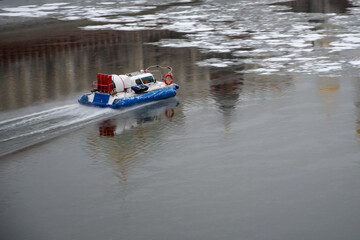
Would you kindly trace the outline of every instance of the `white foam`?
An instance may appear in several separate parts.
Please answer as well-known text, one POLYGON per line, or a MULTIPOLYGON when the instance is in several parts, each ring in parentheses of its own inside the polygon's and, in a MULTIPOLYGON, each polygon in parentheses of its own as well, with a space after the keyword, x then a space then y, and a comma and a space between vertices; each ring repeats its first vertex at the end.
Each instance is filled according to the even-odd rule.
POLYGON ((104 25, 95 25, 82 27, 81 29, 86 30, 117 30, 128 31, 141 30, 145 30, 145 28, 136 26, 137 25, 133 25, 127 24, 128 25, 118 24, 108 24, 104 25))
POLYGON ((321 68, 313 69, 317 72, 322 72, 323 74, 323 72, 338 71, 342 69, 342 67, 340 66, 324 66, 321 68))
POLYGON ((228 67, 235 64, 237 64, 228 59, 224 60, 224 59, 215 58, 211 58, 203 61, 200 61, 196 63, 198 66, 205 67, 214 67, 221 68, 228 67))
POLYGON ((356 60, 348 62, 353 65, 357 65, 356 66, 360 65, 360 60, 356 60))
POLYGON ((274 58, 269 58, 264 61, 279 62, 287 62, 293 59, 290 58, 288 57, 272 57, 274 58))
POLYGON ((96 4, 103 5, 113 5, 117 3, 115 2, 101 2, 96 4))

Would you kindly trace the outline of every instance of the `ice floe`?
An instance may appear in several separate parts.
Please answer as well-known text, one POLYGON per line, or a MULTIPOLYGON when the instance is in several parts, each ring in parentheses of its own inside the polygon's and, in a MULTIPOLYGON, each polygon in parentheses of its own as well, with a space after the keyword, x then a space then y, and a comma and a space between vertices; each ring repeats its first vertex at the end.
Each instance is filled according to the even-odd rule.
MULTIPOLYGON (((250 67, 243 71, 269 74, 277 72, 326 73, 332 73, 342 70, 343 61, 339 52, 360 49, 360 8, 349 8, 349 14, 323 13, 308 13, 292 12, 288 6, 270 5, 276 1, 270 0, 247 0, 235 2, 231 1, 205 0, 201 1, 191 0, 165 0, 160 2, 153 0, 127 0, 114 1, 110 0, 87 5, 86 2, 56 3, 37 5, 28 5, 1 9, 0 16, 7 17, 54 17, 65 21, 78 20, 88 20, 95 23, 81 28, 85 30, 111 30, 128 31, 151 30, 169 30, 183 33, 184 37, 180 39, 163 39, 153 44, 163 47, 194 47, 205 53, 231 54, 231 58, 222 59, 217 57, 198 62, 198 66, 220 67, 231 67, 246 64, 250 67)), ((359 66, 359 59, 349 62, 354 66, 359 66)), ((353 5, 360 5, 360 0, 353 0, 353 5)))

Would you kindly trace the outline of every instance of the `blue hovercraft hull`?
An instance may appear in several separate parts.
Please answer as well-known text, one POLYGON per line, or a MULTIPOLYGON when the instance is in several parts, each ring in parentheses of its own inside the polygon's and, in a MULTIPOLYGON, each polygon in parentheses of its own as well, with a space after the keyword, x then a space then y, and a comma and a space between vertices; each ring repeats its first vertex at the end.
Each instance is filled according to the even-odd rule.
POLYGON ((85 105, 99 107, 109 107, 115 109, 119 109, 136 105, 164 99, 176 96, 176 90, 180 87, 174 84, 174 86, 156 91, 153 92, 140 94, 130 98, 122 99, 115 99, 113 104, 107 104, 110 96, 107 94, 95 93, 94 102, 89 102, 88 95, 81 96, 78 100, 79 103, 85 105))

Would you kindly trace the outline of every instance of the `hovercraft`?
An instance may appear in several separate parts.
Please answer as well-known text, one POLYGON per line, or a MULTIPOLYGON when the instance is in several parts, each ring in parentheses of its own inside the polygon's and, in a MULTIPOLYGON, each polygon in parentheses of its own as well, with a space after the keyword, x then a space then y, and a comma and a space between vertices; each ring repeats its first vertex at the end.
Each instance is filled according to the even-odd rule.
POLYGON ((173 82, 172 68, 170 66, 166 67, 165 68, 157 65, 148 67, 146 70, 141 70, 137 72, 130 73, 122 75, 112 74, 103 74, 99 73, 97 76, 97 82, 93 82, 91 92, 80 97, 78 101, 80 104, 99 107, 108 107, 116 109, 159 100, 174 97, 179 86, 173 82), (155 78, 158 77, 164 81, 159 81, 155 78), (163 75, 166 71, 167 69, 167 74, 163 75))

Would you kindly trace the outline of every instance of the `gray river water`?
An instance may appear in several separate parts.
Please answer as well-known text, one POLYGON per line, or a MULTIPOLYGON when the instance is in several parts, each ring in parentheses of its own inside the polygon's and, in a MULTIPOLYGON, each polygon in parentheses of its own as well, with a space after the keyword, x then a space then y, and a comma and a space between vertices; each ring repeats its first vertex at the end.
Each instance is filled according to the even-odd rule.
POLYGON ((80 1, 2 0, 0 7, 0 239, 204 239, 301 240, 360 239, 360 7, 360 1, 332 0, 307 0, 285 1, 255 0, 223 1, 219 0, 147 1, 80 1), (131 72, 154 64, 169 65, 174 68, 174 81, 181 86, 176 97, 123 110, 102 109, 82 106, 77 103, 77 97, 89 91, 97 73, 119 73, 131 72))

